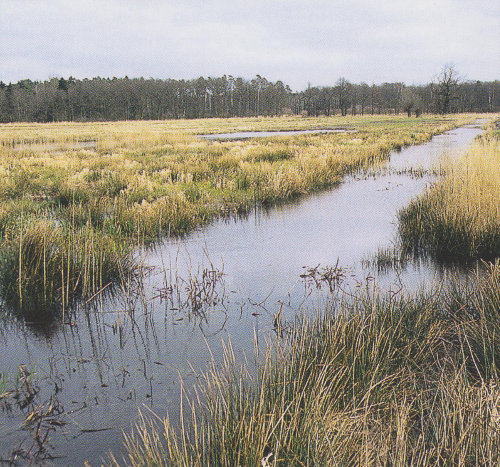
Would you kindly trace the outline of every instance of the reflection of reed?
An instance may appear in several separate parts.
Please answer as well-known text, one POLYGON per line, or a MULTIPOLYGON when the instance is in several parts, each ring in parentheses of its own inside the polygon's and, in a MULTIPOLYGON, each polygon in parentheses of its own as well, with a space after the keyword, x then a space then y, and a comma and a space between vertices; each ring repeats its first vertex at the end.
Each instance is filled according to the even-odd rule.
POLYGON ((210 268, 204 268, 200 271, 196 272, 189 272, 188 278, 182 278, 177 274, 163 287, 158 289, 156 297, 166 302, 168 310, 186 312, 186 315, 189 320, 196 318, 206 322, 208 311, 218 305, 224 307, 224 303, 226 296, 223 275, 223 271, 216 269, 212 264, 210 268))
POLYGON ((98 297, 104 298, 114 295, 121 284, 137 284, 137 267, 126 252, 122 255, 113 251, 113 245, 106 245, 105 241, 98 247, 92 237, 87 239, 92 245, 86 243, 78 245, 66 238, 64 233, 54 226, 39 223, 27 227, 19 238, 5 243, 0 251, 0 297, 6 311, 27 323, 35 332, 49 337, 57 330, 60 322, 71 321, 73 312, 84 308, 98 297), (15 284, 12 279, 12 271, 18 271, 15 284))
MULTIPOLYGON (((60 442, 61 436, 73 438, 85 433, 87 437, 109 427, 96 425, 96 420, 109 419, 109 406, 116 403, 136 405, 146 401, 153 403, 153 396, 157 391, 154 386, 163 382, 155 379, 153 355, 164 355, 166 341, 161 342, 156 330, 163 325, 152 312, 149 306, 142 308, 144 297, 139 297, 130 292, 123 295, 104 294, 68 317, 68 321, 47 339, 43 359, 37 357, 36 375, 48 374, 35 381, 32 377, 17 379, 26 382, 26 388, 18 390, 20 401, 25 400, 31 393, 33 409, 28 415, 22 415, 27 411, 11 413, 10 418, 28 419, 22 430, 11 432, 11 455, 30 461, 37 461, 51 456, 49 439, 55 438, 60 442), (57 415, 59 420, 64 420, 64 433, 53 437, 56 428, 63 425, 53 419, 57 415), (38 453, 27 444, 30 439, 40 448, 38 453), (70 406, 70 411, 64 411, 65 406, 70 406), (25 430, 29 438, 22 435, 25 430)), ((20 345, 27 349, 31 344, 32 327, 25 327, 23 321, 3 321, 1 328, 10 325, 18 328, 26 345, 20 345)), ((122 437, 116 426, 112 429, 118 445, 122 437)), ((19 409, 29 406, 23 402, 17 405, 19 409)), ((1 401, 7 403, 6 395, 1 401)), ((29 354, 25 357, 34 360, 29 354)))

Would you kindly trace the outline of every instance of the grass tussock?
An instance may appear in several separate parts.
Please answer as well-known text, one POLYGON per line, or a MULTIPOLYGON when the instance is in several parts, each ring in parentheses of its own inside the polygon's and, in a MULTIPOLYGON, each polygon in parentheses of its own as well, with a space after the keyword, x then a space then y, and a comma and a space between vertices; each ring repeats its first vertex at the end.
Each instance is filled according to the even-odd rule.
POLYGON ((0 254, 0 282, 3 300, 11 308, 33 318, 44 310, 48 312, 67 307, 78 298, 89 298, 98 291, 116 282, 132 269, 130 254, 111 237, 98 235, 91 227, 87 226, 75 231, 65 229, 56 223, 44 220, 30 222, 19 230, 19 236, 4 241, 0 254))
POLYGON ((482 139, 476 142, 463 158, 450 169, 444 179, 414 201, 399 213, 400 233, 404 249, 415 253, 428 253, 441 259, 472 259, 476 258, 493 259, 500 256, 500 137, 494 135, 491 128, 482 139))
POLYGON ((244 213, 257 203, 271 203, 284 200, 338 183, 344 174, 382 162, 392 149, 425 141, 433 135, 475 119, 470 115, 456 115, 445 118, 433 116, 417 119, 396 116, 238 119, 210 119, 194 121, 33 124, 0 124, 0 250, 5 272, 0 279, 0 293, 4 298, 22 300, 36 281, 46 289, 40 296, 61 297, 93 293, 121 266, 113 264, 136 245, 156 240, 163 235, 180 235, 219 216, 244 213), (195 134, 244 130, 272 130, 330 128, 340 125, 358 130, 352 133, 337 133, 222 142, 201 140, 195 134), (80 271, 98 271, 82 278, 80 271))
POLYGON ((271 348, 256 374, 237 364, 229 347, 222 368, 214 368, 204 376, 201 395, 188 406, 179 433, 166 419, 161 425, 145 423, 126 439, 128 454, 127 465, 142 466, 164 465, 205 466, 268 465, 498 465, 500 458, 500 264, 496 263, 466 286, 458 281, 444 290, 411 298, 396 296, 356 297, 315 319, 306 319, 296 326, 286 340, 271 348))

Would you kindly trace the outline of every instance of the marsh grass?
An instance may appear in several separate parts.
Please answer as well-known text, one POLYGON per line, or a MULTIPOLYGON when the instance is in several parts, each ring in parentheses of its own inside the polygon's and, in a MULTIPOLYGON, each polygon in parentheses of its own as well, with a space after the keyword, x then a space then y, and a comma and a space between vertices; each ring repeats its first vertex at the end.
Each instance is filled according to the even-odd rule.
POLYGON ((135 246, 152 243, 163 236, 181 235, 219 216, 242 215, 257 204, 272 204, 339 183, 345 174, 382 163, 392 149, 426 141, 433 135, 473 120, 475 116, 464 115, 445 118, 431 116, 419 119, 408 119, 396 116, 311 118, 213 119, 194 121, 34 124, 0 124, 0 221, 2 269, 0 284, 2 296, 9 302, 29 303, 29 295, 69 305, 72 297, 91 295, 116 277, 135 246), (195 134, 247 130, 333 128, 346 125, 356 132, 278 137, 245 141, 212 142, 198 139, 195 134))
POLYGON ((112 238, 99 235, 90 227, 84 227, 78 230, 67 230, 55 223, 47 220, 33 221, 19 229, 17 237, 5 240, 0 251, 0 287, 2 299, 11 309, 22 314, 29 319, 38 321, 42 318, 50 322, 51 315, 60 313, 71 306, 77 298, 87 299, 97 291, 118 281, 133 269, 130 253, 112 238))
POLYGON ((160 298, 165 304, 166 308, 172 311, 179 311, 184 312, 189 320, 194 319, 206 321, 208 316, 208 311, 219 305, 223 309, 227 294, 225 290, 224 273, 222 269, 218 269, 211 263, 210 267, 195 271, 190 271, 187 277, 183 278, 177 274, 177 271, 171 272, 170 277, 164 276, 165 286, 157 290, 157 294, 154 298, 160 298))
POLYGON ((220 466, 253 465, 497 465, 500 460, 500 388, 499 384, 500 356, 500 263, 487 266, 487 274, 477 274, 468 284, 452 281, 447 287, 413 297, 394 295, 360 295, 339 303, 315 318, 303 318, 292 328, 287 337, 270 346, 257 371, 248 370, 248 365, 237 364, 232 349, 228 347, 223 364, 204 374, 197 395, 185 399, 184 414, 178 431, 168 420, 144 421, 134 433, 126 437, 128 457, 123 461, 128 465, 220 466))
POLYGON ((480 258, 493 259, 500 256, 500 138, 496 137, 490 127, 485 136, 471 147, 465 157, 448 169, 444 178, 399 213, 399 230, 404 250, 416 253, 429 254, 442 260, 467 260, 480 258))

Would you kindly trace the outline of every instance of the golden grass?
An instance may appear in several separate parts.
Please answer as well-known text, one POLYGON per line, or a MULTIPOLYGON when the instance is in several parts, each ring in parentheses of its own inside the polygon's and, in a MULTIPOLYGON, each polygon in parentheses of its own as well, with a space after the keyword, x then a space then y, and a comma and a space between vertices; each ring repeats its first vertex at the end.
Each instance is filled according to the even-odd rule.
POLYGON ((491 126, 487 133, 469 149, 466 155, 448 170, 445 178, 400 213, 400 231, 405 250, 424 251, 444 259, 463 258, 479 258, 492 259, 500 256, 500 138, 495 135, 491 126))

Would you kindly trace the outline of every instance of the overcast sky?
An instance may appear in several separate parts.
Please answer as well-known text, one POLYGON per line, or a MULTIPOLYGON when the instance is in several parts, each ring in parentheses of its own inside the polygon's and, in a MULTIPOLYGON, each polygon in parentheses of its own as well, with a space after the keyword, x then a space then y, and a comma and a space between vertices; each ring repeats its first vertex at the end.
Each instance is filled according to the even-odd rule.
POLYGON ((229 75, 251 78, 259 74, 273 81, 280 79, 297 91, 309 85, 332 85, 341 75, 353 82, 381 83, 387 81, 402 81, 410 85, 429 82, 445 64, 453 63, 464 79, 500 80, 500 0, 195 0, 0 0, 0 80, 7 82, 27 78, 37 80, 70 75, 79 78, 98 76, 173 78, 186 78, 229 75))

